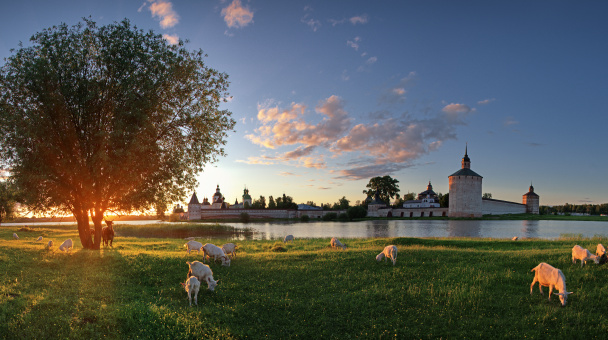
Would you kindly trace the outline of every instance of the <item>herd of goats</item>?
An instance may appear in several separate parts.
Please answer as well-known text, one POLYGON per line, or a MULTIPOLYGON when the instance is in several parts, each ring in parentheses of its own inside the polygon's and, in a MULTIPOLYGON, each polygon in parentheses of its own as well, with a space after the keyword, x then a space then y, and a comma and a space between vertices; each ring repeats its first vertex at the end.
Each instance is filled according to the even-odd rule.
MULTIPOLYGON (((197 296, 202 282, 207 283, 208 290, 213 291, 220 280, 214 280, 211 268, 203 262, 212 257, 214 262, 219 260, 223 266, 230 266, 231 259, 236 256, 238 246, 233 243, 227 243, 219 247, 210 243, 203 244, 190 237, 185 245, 188 255, 192 251, 203 252, 202 263, 198 261, 186 262, 189 268, 186 283, 181 283, 187 293, 190 306, 192 306, 192 296, 194 296, 195 305, 197 305, 197 296)), ((532 269, 535 275, 530 287, 530 294, 532 294, 534 285, 538 282, 541 295, 543 294, 542 287, 549 287, 549 301, 552 294, 558 295, 562 306, 566 305, 568 295, 574 293, 566 290, 566 280, 562 271, 544 262, 532 269), (553 293, 553 289, 557 289, 560 293, 553 293)), ((572 247, 572 262, 581 261, 581 267, 585 265, 587 261, 592 260, 596 264, 603 264, 608 262, 608 258, 605 247, 598 243, 595 255, 588 250, 578 245, 572 247)), ((376 257, 377 261, 390 259, 395 266, 398 251, 396 245, 388 245, 376 257)), ((107 226, 102 229, 102 239, 104 246, 112 246, 114 236, 113 221, 105 221, 107 226)), ((58 247, 60 251, 70 251, 73 247, 72 239, 67 239, 58 247)), ((346 249, 345 245, 334 236, 330 242, 330 247, 346 249)), ((293 235, 288 235, 283 238, 284 243, 295 241, 293 235)), ((53 241, 49 240, 45 247, 50 250, 53 246, 53 241)), ((13 232, 13 238, 19 240, 18 235, 13 232)), ((39 236, 37 241, 42 241, 43 237, 39 236)), ((91 229, 92 236, 95 229, 91 229)))

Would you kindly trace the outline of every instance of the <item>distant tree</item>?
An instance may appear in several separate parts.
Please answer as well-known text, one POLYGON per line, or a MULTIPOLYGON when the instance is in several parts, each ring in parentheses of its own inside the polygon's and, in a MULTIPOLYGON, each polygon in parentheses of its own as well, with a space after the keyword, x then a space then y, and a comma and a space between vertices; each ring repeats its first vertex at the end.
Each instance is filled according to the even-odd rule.
POLYGON ((15 213, 15 208, 18 198, 18 194, 15 188, 10 182, 6 181, 0 181, 0 225, 5 220, 13 218, 15 213))
POLYGON ((368 189, 363 191, 363 193, 369 196, 374 197, 377 191, 380 199, 389 205, 391 199, 397 195, 400 190, 398 185, 399 181, 387 175, 382 177, 377 177, 371 178, 369 182, 366 186, 368 189))
POLYGON ((196 176, 205 166, 223 155, 228 131, 236 125, 229 111, 218 109, 227 96, 228 76, 206 66, 203 51, 188 51, 182 42, 170 45, 162 35, 137 29, 128 20, 99 27, 89 18, 71 28, 66 23, 46 29, 32 36, 28 47, 19 46, 0 69, 0 158, 12 168, 15 182, 24 194, 24 203, 34 212, 54 211, 73 214, 77 221, 82 248, 100 249, 102 222, 107 211, 143 211, 151 208, 163 213, 171 203, 181 200, 197 183, 196 176), (95 232, 94 241, 90 236, 89 218, 93 221, 95 232))
POLYGON ((179 206, 175 206, 173 210, 173 213, 184 213, 184 211, 183 207, 179 206))
POLYGON ((293 202, 293 198, 284 194, 283 193, 282 197, 278 197, 276 200, 276 207, 279 209, 297 209, 297 204, 293 202))
POLYGON ((490 193, 484 193, 482 196, 483 199, 492 199, 492 194, 490 193))
POLYGON ((276 209, 277 207, 277 206, 273 197, 274 196, 269 196, 268 210, 269 209, 276 209))
POLYGON ((362 218, 365 218, 367 215, 367 209, 361 206, 352 206, 354 207, 349 207, 346 212, 350 220, 362 218))
POLYGON ((350 202, 344 195, 338 202, 338 206, 339 210, 345 210, 349 208, 350 206, 350 202))
POLYGON ((244 212, 240 214, 239 219, 242 223, 249 223, 250 221, 250 215, 248 213, 244 212))
POLYGON ((266 203, 265 198, 264 196, 260 196, 260 198, 253 201, 251 207, 251 208, 258 209, 262 209, 266 208, 266 203))
POLYGON ((330 212, 323 215, 322 220, 325 221, 331 221, 336 219, 338 215, 334 212, 330 212))
POLYGON ((409 192, 403 196, 403 201, 414 200, 415 200, 415 196, 416 197, 414 193, 411 193, 409 192))
POLYGON ((447 208, 449 207, 449 193, 443 194, 439 193, 438 196, 440 207, 447 208))
POLYGON ((306 205, 312 206, 316 206, 316 204, 312 201, 308 201, 307 200, 306 205))

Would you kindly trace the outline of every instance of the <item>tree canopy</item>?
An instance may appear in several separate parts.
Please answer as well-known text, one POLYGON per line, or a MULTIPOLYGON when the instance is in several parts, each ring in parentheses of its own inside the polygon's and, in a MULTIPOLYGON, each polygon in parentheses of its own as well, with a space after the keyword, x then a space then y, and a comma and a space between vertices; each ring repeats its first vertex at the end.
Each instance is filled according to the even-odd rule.
POLYGON ((182 41, 172 46, 160 35, 138 29, 127 20, 99 27, 90 18, 73 26, 63 24, 46 29, 32 36, 29 47, 18 46, 0 69, 0 159, 12 169, 12 177, 24 195, 24 203, 34 211, 70 212, 77 218, 82 247, 99 249, 103 215, 109 211, 133 211, 153 208, 163 212, 170 203, 181 200, 196 184, 196 175, 202 171, 205 164, 216 161, 218 156, 223 156, 227 133, 235 127, 230 111, 218 109, 228 96, 228 76, 204 65, 204 52, 187 50, 182 41), (94 241, 89 235, 89 215, 95 226, 94 241))
POLYGON ((363 191, 363 193, 370 197, 374 197, 377 191, 380 199, 388 204, 393 197, 399 198, 399 194, 398 194, 400 190, 398 185, 399 181, 387 175, 380 177, 380 176, 371 178, 369 182, 366 186, 368 189, 363 191))

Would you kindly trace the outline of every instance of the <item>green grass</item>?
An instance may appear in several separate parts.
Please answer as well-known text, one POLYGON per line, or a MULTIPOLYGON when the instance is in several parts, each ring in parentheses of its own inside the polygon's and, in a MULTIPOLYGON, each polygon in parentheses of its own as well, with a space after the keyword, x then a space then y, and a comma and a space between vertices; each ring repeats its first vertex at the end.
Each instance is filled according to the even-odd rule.
MULTIPOLYGON (((287 245, 279 241, 237 241, 239 251, 230 268, 211 263, 215 279, 220 279, 215 292, 200 291, 198 307, 189 307, 186 294, 178 283, 185 281, 188 268, 185 262, 202 258, 198 253, 186 254, 182 239, 115 237, 115 247, 94 251, 82 250, 75 229, 47 227, 30 232, 19 232, 20 240, 11 239, 18 227, 1 227, 0 232, 0 337, 10 339, 59 338, 63 339, 104 338, 116 339, 285 338, 582 338, 602 336, 608 333, 608 267, 590 264, 583 268, 571 263, 570 250, 575 243, 594 251, 597 242, 608 243, 607 239, 568 238, 552 241, 537 240, 439 239, 398 238, 388 239, 341 239, 349 248, 345 251, 329 249, 329 239, 299 239, 287 245), (540 262, 547 262, 564 271, 571 294, 566 307, 560 307, 557 295, 547 302, 547 291, 541 296, 536 285, 532 296, 528 290, 534 274, 529 271, 540 262), (399 247, 398 264, 375 263, 375 256, 389 243, 399 247), (75 241, 74 252, 45 251, 43 243, 52 238, 57 244, 69 237, 75 241), (42 242, 34 241, 41 235, 46 239, 42 242)), ((214 240, 219 245, 228 240, 214 240)))

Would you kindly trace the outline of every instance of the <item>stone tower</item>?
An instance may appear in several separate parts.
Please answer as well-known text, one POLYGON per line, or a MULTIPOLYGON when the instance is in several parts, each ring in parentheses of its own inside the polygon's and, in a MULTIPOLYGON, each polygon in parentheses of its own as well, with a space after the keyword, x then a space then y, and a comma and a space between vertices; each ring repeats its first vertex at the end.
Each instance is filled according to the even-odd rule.
POLYGON ((461 169, 449 176, 449 202, 448 217, 482 217, 482 177, 470 169, 470 159, 468 156, 468 145, 465 149, 465 153, 461 163, 461 169))
POLYGON ((530 185, 528 193, 524 194, 522 200, 522 204, 526 205, 526 213, 535 214, 539 214, 539 195, 534 192, 534 186, 530 185))
POLYGON ((198 200, 196 193, 194 192, 188 205, 188 219, 191 220, 196 220, 201 219, 201 206, 198 200))

